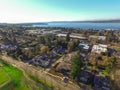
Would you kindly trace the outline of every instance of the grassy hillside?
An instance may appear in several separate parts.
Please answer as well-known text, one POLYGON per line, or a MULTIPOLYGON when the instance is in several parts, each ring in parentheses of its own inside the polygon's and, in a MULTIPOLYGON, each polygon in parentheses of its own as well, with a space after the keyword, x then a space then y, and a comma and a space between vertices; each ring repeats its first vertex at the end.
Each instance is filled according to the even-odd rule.
POLYGON ((27 75, 24 76, 23 72, 20 70, 10 65, 2 60, 0 60, 1 65, 0 70, 0 84, 1 84, 8 81, 10 77, 10 80, 12 80, 4 85, 5 86, 0 87, 0 90, 50 90, 50 88, 44 85, 33 80, 30 79, 32 78, 26 77, 27 75), (8 75, 8 76, 4 73, 5 71, 8 75))
POLYGON ((0 68, 0 85, 4 84, 5 82, 9 81, 9 78, 5 72, 0 68))

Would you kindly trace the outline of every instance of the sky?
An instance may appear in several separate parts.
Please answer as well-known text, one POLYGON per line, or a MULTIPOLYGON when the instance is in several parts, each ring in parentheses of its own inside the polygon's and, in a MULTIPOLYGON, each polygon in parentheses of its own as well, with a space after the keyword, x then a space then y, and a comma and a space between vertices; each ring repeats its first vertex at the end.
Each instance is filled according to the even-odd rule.
POLYGON ((106 19, 104 20, 111 19, 120 19, 120 0, 0 0, 0 22, 3 23, 16 23, 33 22, 40 22, 57 21, 76 21, 91 20, 95 20, 106 19))

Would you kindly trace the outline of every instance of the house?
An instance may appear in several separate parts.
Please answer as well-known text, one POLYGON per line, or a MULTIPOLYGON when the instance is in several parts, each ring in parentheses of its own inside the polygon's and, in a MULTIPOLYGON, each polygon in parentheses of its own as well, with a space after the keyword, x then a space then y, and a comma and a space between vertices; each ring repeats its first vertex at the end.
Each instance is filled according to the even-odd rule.
POLYGON ((63 54, 65 52, 66 48, 61 47, 63 46, 58 46, 54 48, 53 48, 52 52, 56 54, 63 54))
POLYGON ((82 46, 83 49, 87 50, 91 47, 87 44, 85 43, 79 43, 79 46, 82 46))
POLYGON ((89 60, 89 54, 91 50, 91 48, 88 43, 79 43, 80 49, 81 49, 80 52, 81 57, 82 55, 81 59, 83 57, 82 61, 83 60, 84 61, 89 60))
POLYGON ((119 59, 120 57, 120 50, 118 52, 117 50, 115 54, 119 59))
POLYGON ((56 64, 57 66, 55 68, 56 71, 62 73, 64 75, 68 76, 71 69, 71 64, 66 61, 67 62, 64 61, 56 64))
POLYGON ((84 83, 88 84, 92 83, 94 76, 92 73, 82 70, 80 74, 80 76, 79 81, 84 83))
POLYGON ((17 36, 16 39, 17 42, 20 43, 26 43, 31 42, 31 37, 22 35, 21 36, 17 36))
POLYGON ((2 51, 3 50, 9 50, 13 51, 17 49, 17 46, 10 44, 5 44, 7 45, 3 44, 1 46, 2 51))
POLYGON ((32 60, 33 64, 42 66, 42 67, 46 68, 50 65, 51 59, 50 59, 44 54, 40 55, 38 55, 33 58, 32 60))
POLYGON ((95 76, 94 79, 94 85, 93 86, 94 90, 112 90, 110 88, 110 84, 109 79, 106 78, 101 76, 95 76))
POLYGON ((29 34, 41 34, 42 32, 42 30, 38 29, 36 30, 26 30, 26 32, 24 33, 29 34))
POLYGON ((100 54, 102 52, 107 52, 107 45, 99 44, 97 45, 93 45, 92 50, 92 52, 100 54))
POLYGON ((52 58, 56 57, 58 55, 54 54, 51 50, 49 53, 49 57, 52 58))

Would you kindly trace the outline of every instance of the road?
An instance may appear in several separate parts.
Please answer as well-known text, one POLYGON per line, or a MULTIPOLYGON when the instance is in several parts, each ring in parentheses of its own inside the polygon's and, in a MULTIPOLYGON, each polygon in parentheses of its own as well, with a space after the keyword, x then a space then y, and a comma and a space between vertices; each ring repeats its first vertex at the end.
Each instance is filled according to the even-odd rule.
POLYGON ((40 79, 42 79, 49 83, 50 83, 54 86, 54 90, 82 90, 80 87, 75 84, 71 82, 70 82, 67 84, 64 83, 61 79, 61 77, 51 74, 41 69, 34 66, 28 64, 21 61, 14 60, 14 59, 8 56, 4 55, 2 56, 1 57, 1 58, 17 68, 21 70, 27 74, 30 74, 40 79))

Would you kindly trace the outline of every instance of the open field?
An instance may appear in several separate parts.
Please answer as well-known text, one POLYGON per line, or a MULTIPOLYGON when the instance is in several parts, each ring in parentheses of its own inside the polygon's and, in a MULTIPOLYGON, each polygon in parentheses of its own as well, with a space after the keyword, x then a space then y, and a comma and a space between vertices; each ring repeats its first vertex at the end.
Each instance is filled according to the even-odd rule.
POLYGON ((37 82, 34 80, 30 78, 26 75, 20 70, 10 65, 6 62, 2 60, 0 60, 2 66, 0 68, 0 84, 1 84, 8 81, 10 77, 10 82, 7 83, 1 87, 0 86, 0 90, 50 90, 50 88, 46 86, 42 83, 42 84, 37 82), (7 74, 9 75, 7 76, 6 74, 7 74), (3 72, 7 72, 5 73, 3 72))

